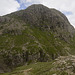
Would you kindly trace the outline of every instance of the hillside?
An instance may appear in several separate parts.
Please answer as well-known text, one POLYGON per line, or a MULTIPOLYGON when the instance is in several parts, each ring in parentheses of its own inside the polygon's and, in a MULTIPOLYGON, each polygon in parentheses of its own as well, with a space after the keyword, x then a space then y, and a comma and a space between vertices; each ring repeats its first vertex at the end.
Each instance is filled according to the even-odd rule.
POLYGON ((58 57, 58 58, 51 62, 38 62, 34 64, 26 65, 25 67, 25 65, 17 68, 13 70, 13 71, 9 73, 1 74, 2 75, 75 75, 75 56, 62 56, 58 57))
POLYGON ((52 61, 60 56, 66 56, 71 54, 75 54, 75 30, 74 28, 69 22, 65 15, 59 11, 55 9, 52 9, 40 4, 36 5, 32 5, 27 8, 27 9, 19 11, 3 16, 0 17, 0 73, 9 72, 13 69, 19 66, 26 65, 33 63, 40 62, 52 62, 52 61))

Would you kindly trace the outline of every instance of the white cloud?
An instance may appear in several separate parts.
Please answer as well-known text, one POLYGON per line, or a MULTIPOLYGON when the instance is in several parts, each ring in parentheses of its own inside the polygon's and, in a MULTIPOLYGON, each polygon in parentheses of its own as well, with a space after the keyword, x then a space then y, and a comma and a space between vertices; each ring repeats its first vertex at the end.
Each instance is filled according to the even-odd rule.
POLYGON ((37 3, 35 4, 40 3, 50 8, 54 8, 60 10, 61 12, 65 12, 63 11, 68 12, 72 12, 73 14, 66 15, 68 14, 65 15, 68 17, 68 18, 71 24, 75 27, 75 20, 74 22, 75 16, 75 0, 20 0, 22 4, 23 3, 24 3, 26 7, 32 4, 37 3))
POLYGON ((17 11, 20 6, 18 2, 15 0, 0 0, 0 16, 8 14, 12 12, 17 11))

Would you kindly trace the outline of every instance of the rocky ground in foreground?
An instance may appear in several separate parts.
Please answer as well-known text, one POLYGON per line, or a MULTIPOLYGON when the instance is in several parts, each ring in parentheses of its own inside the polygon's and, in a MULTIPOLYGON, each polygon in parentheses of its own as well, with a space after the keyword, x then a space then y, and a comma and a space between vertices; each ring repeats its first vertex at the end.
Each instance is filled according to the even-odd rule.
POLYGON ((64 71, 69 75, 75 75, 75 56, 71 55, 69 56, 61 56, 54 60, 57 60, 52 64, 56 65, 54 69, 55 70, 60 71, 64 71))
POLYGON ((69 56, 61 56, 54 60, 55 61, 49 62, 38 62, 34 64, 31 64, 26 66, 22 66, 17 68, 10 73, 2 74, 3 75, 75 75, 75 56, 71 55, 69 56))

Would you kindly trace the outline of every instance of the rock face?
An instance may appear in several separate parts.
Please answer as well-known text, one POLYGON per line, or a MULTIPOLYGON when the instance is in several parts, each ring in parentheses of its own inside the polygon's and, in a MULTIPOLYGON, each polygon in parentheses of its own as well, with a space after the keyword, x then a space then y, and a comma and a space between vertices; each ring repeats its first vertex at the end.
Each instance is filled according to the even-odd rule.
POLYGON ((71 56, 61 56, 54 60, 57 60, 52 64, 55 65, 56 65, 54 69, 52 70, 57 70, 62 71, 62 70, 66 72, 68 73, 66 74, 74 75, 75 73, 75 56, 73 55, 69 55, 71 56))
POLYGON ((0 17, 0 57, 2 57, 2 61, 0 61, 1 63, 4 62, 5 62, 4 64, 10 68, 13 68, 19 66, 19 65, 28 64, 35 62, 42 62, 51 61, 58 57, 58 56, 63 55, 67 55, 71 53, 75 53, 74 51, 75 47, 74 37, 75 29, 70 24, 68 20, 64 14, 63 14, 59 11, 55 9, 53 9, 47 8, 47 7, 40 4, 38 5, 32 5, 27 8, 27 9, 15 12, 2 17, 0 17))
POLYGON ((55 32, 56 37, 60 37, 66 41, 68 41, 67 38, 69 38, 73 37, 73 36, 75 32, 74 28, 69 22, 65 15, 59 11, 55 9, 51 9, 46 7, 46 6, 40 4, 34 5, 36 4, 30 6, 25 10, 24 10, 17 12, 13 13, 12 16, 14 15, 15 16, 19 18, 21 18, 21 20, 25 21, 26 24, 29 24, 33 26, 33 25, 42 29, 52 30, 50 31, 55 32))

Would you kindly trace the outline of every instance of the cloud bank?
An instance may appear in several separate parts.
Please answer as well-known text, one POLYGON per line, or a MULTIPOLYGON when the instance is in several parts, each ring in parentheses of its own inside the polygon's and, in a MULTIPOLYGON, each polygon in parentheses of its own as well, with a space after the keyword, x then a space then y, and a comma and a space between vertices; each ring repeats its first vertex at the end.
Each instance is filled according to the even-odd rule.
POLYGON ((0 16, 8 14, 12 12, 17 11, 20 6, 18 2, 15 0, 0 0, 0 16))

